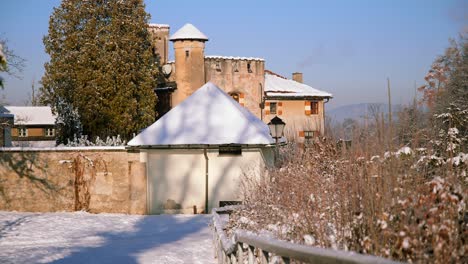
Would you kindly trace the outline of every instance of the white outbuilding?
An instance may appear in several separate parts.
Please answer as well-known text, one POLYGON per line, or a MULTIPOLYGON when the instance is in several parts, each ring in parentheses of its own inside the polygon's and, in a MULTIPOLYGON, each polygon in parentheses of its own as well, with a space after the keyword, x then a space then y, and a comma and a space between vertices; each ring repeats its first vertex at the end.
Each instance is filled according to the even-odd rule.
POLYGON ((135 137, 128 144, 128 148, 139 150, 141 160, 146 162, 147 175, 148 213, 152 214, 165 213, 193 213, 196 207, 197 212, 205 211, 206 206, 210 209, 218 206, 222 203, 240 200, 239 191, 242 183, 249 177, 255 177, 263 173, 265 166, 273 164, 273 146, 275 141, 270 135, 268 126, 215 85, 211 81, 200 88, 189 97, 135 137))

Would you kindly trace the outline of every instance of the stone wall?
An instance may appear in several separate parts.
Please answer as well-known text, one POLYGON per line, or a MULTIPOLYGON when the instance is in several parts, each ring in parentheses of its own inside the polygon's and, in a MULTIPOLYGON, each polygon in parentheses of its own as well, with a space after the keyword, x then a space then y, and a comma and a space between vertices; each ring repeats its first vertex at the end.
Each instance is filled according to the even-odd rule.
POLYGON ((54 148, 43 150, 36 149, 2 148, 0 152, 0 210, 9 210, 39 212, 74 211, 78 198, 87 192, 90 194, 88 212, 99 213, 103 212, 112 213, 146 214, 146 164, 139 161, 139 153, 128 152, 123 148, 54 148), (78 188, 80 195, 76 195, 78 178, 81 173, 85 186, 78 188))
POLYGON ((160 64, 163 65, 168 62, 169 44, 169 29, 170 29, 168 25, 160 24, 149 24, 148 27, 148 31, 149 31, 152 44, 153 52, 159 55, 160 60, 160 64))
POLYGON ((214 83, 227 93, 241 93, 245 95, 244 102, 244 106, 251 112, 259 118, 260 118, 261 112, 259 105, 262 100, 262 93, 264 85, 264 61, 261 59, 241 59, 226 57, 218 57, 214 56, 205 58, 205 80, 206 82, 210 81, 214 83))

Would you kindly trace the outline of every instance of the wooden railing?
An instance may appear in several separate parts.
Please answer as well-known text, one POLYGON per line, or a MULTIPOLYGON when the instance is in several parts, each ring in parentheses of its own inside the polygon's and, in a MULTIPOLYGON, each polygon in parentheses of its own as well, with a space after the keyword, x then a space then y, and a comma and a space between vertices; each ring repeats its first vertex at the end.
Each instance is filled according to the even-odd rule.
POLYGON ((309 263, 319 263, 324 264, 331 263, 335 264, 339 263, 346 264, 368 263, 393 264, 400 263, 394 261, 374 256, 358 254, 358 253, 320 248, 290 243, 285 241, 260 236, 244 230, 236 230, 230 238, 225 234, 224 227, 228 220, 229 215, 232 211, 233 207, 224 207, 222 208, 213 209, 213 237, 215 252, 215 256, 220 264, 242 264, 246 263, 250 264, 259 263, 265 264, 270 263, 290 263, 291 261, 309 263))

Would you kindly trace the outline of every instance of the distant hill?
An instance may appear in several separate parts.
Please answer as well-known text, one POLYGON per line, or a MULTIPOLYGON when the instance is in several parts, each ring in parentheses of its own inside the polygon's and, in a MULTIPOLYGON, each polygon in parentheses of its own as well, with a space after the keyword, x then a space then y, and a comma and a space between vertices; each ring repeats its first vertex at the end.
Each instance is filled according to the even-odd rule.
MULTIPOLYGON (((370 117, 372 108, 380 110, 379 112, 383 112, 386 116, 388 113, 388 104, 380 103, 361 103, 357 104, 352 104, 339 107, 330 110, 326 110, 327 117, 330 117, 333 123, 343 122, 345 119, 349 118, 354 119, 358 121, 363 121, 366 114, 370 117)), ((401 109, 402 105, 392 105, 392 112, 397 112, 401 109)))

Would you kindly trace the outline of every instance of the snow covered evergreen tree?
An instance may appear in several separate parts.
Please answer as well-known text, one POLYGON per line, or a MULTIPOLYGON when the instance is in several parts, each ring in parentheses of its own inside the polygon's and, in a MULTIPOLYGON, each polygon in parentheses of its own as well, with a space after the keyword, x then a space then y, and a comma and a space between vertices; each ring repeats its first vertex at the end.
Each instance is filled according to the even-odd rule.
POLYGON ((77 137, 81 137, 82 133, 82 126, 80 121, 80 117, 76 109, 74 109, 72 105, 65 101, 61 100, 56 104, 57 110, 56 126, 58 130, 56 141, 57 141, 57 145, 61 144, 65 144, 71 139, 77 137))
POLYGON ((45 74, 42 79, 43 86, 41 90, 42 102, 51 105, 55 113, 60 117, 63 127, 60 131, 60 142, 64 143, 80 132, 75 119, 79 117, 83 133, 91 139, 98 137, 104 138, 118 134, 127 140, 133 133, 153 123, 155 115, 154 109, 156 98, 153 89, 158 72, 158 63, 152 52, 147 24, 149 16, 144 9, 143 0, 99 0, 93 1, 63 0, 60 6, 56 8, 50 18, 48 35, 44 37, 45 50, 50 56, 50 61, 45 64, 45 74))

